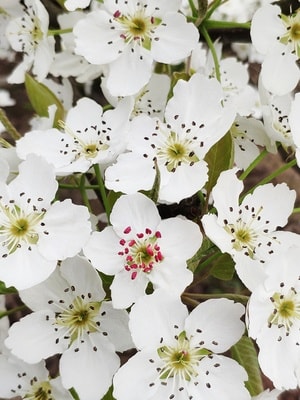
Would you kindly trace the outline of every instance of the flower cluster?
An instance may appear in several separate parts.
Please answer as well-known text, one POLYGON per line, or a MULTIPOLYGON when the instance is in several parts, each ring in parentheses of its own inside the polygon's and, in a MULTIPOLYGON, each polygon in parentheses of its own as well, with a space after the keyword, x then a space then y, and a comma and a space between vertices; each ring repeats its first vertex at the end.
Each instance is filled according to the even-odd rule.
POLYGON ((283 391, 299 388, 300 382, 300 230, 289 225, 290 219, 299 213, 297 183, 300 160, 300 97, 298 92, 300 45, 300 7, 285 2, 221 0, 58 0, 51 2, 36 0, 0 0, 0 58, 9 68, 6 87, 0 93, 0 112, 0 397, 36 400, 218 400, 278 400, 283 391), (21 106, 11 84, 18 84, 32 110, 25 127, 16 128, 21 106), (295 166, 296 184, 279 179, 279 175, 295 166), (256 80, 251 72, 254 62, 260 66, 256 80), (274 169, 269 160, 280 160, 280 167, 274 169), (266 385, 262 372, 271 383, 266 385))

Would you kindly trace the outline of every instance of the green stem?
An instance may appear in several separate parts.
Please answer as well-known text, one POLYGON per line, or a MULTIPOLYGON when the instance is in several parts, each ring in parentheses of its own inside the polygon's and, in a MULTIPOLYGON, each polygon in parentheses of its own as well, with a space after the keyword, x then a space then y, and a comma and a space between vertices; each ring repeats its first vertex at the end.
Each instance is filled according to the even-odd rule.
MULTIPOLYGON (((78 183, 77 185, 71 184, 59 183, 59 188, 62 189, 78 189, 78 183)), ((97 190, 99 189, 98 185, 85 185, 85 189, 88 190, 97 190)))
POLYGON ((206 29, 234 29, 239 28, 246 29, 250 29, 251 25, 251 23, 249 22, 241 23, 237 22, 225 21, 221 21, 211 20, 205 19, 204 26, 205 24, 206 29))
POLYGON ((213 60, 214 62, 216 79, 219 81, 221 80, 220 68, 219 63, 218 57, 213 43, 207 30, 204 24, 203 23, 200 27, 200 31, 202 35, 203 35, 208 46, 212 54, 213 60))
POLYGON ((300 213, 300 208, 294 208, 292 214, 299 213, 300 213))
POLYGON ((267 150, 263 150, 252 162, 245 170, 240 176, 239 178, 240 180, 244 180, 252 171, 264 158, 267 154, 269 154, 267 150))
POLYGON ((0 109, 0 120, 5 128, 6 130, 14 140, 17 140, 21 138, 21 134, 17 131, 8 118, 5 112, 1 107, 0 109))
POLYGON ((98 188, 100 191, 101 196, 103 205, 107 216, 109 222, 110 213, 111 211, 111 207, 108 201, 106 190, 100 170, 100 168, 98 164, 94 164, 94 169, 96 177, 98 184, 98 188))
POLYGON ((215 0, 209 4, 208 9, 206 16, 206 20, 208 20, 215 10, 217 8, 221 5, 222 1, 223 0, 215 0))
POLYGON ((198 16, 195 22, 195 26, 198 27, 199 27, 202 22, 205 18, 207 12, 208 6, 208 1, 206 0, 198 0, 198 16))
POLYGON ((85 176, 86 175, 82 174, 80 179, 79 186, 78 186, 83 200, 83 204, 88 208, 89 212, 92 212, 92 210, 89 199, 88 198, 86 190, 87 190, 86 186, 85 185, 85 176))
POLYGON ((265 178, 263 179, 259 182, 246 193, 241 197, 241 201, 243 200, 245 196, 253 192, 257 187, 268 183, 285 171, 290 168, 296 165, 298 160, 294 159, 289 162, 290 163, 285 164, 281 167, 276 170, 265 178))
POLYGON ((14 314, 15 312, 22 311, 27 308, 26 307, 25 305, 21 305, 23 306, 19 306, 12 309, 1 312, 0 313, 0 319, 7 316, 14 314))
POLYGON ((193 16, 196 17, 198 13, 193 0, 189 0, 189 5, 191 9, 192 13, 193 16))
POLYGON ((196 300, 200 300, 200 301, 209 299, 218 298, 225 298, 246 304, 247 304, 248 300, 249 300, 249 296, 231 293, 218 293, 206 294, 192 293, 184 292, 182 296, 183 296, 190 299, 196 300))
POLYGON ((63 34, 72 33, 73 29, 74 28, 68 28, 64 29, 54 29, 48 30, 48 36, 52 36, 59 35, 63 34))

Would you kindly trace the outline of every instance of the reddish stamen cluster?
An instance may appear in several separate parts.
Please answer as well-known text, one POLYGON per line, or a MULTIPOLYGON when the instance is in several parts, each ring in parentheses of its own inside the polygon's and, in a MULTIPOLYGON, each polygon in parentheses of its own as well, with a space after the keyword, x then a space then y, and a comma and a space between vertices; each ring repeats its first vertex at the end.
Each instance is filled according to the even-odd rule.
MULTIPOLYGON (((163 256, 160 250, 160 247, 157 242, 157 239, 161 238, 161 234, 158 230, 153 234, 151 228, 146 228, 144 232, 135 233, 135 237, 128 240, 124 238, 120 239, 119 243, 122 247, 122 250, 118 252, 118 255, 125 257, 126 264, 124 266, 125 270, 131 272, 131 279, 135 279, 137 277, 138 271, 141 271, 147 273, 151 272, 155 264, 160 262, 163 260, 163 256)), ((123 234, 128 235, 131 231, 131 227, 129 226, 123 230, 123 234)))

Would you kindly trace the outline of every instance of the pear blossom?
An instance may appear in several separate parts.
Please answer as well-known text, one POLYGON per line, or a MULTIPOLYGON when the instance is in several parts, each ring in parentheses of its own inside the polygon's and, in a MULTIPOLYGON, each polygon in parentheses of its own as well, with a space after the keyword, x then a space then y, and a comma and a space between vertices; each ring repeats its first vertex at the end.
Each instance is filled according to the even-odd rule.
POLYGON ((244 369, 235 361, 221 354, 227 350, 239 340, 244 330, 244 325, 240 319, 244 312, 242 305, 226 299, 219 299, 209 300, 200 304, 189 314, 186 306, 181 303, 180 299, 172 297, 164 291, 159 290, 153 294, 140 298, 136 304, 132 307, 129 324, 131 333, 138 352, 118 370, 114 377, 114 387, 113 394, 116 400, 138 400, 142 398, 159 400, 174 399, 189 399, 194 400, 204 398, 208 400, 219 398, 221 392, 223 400, 249 400, 250 396, 244 385, 247 375, 244 369))
POLYGON ((116 202, 111 213, 110 219, 111 225, 100 232, 93 232, 83 251, 96 269, 109 275, 115 275, 111 287, 111 294, 114 307, 119 308, 127 308, 140 297, 144 294, 150 281, 154 289, 163 288, 179 296, 192 281, 193 275, 191 271, 186 268, 186 261, 200 248, 202 241, 202 235, 198 226, 194 222, 178 217, 162 220, 154 203, 144 195, 140 193, 121 196, 116 202))
POLYGON ((222 88, 216 79, 209 79, 200 74, 195 73, 188 82, 179 79, 173 90, 174 96, 168 101, 165 112, 165 122, 145 115, 138 116, 132 120, 127 148, 129 152, 121 154, 117 159, 116 163, 106 169, 105 176, 105 183, 107 188, 129 194, 141 190, 151 190, 158 170, 160 177, 160 182, 158 193, 158 201, 166 203, 179 202, 183 199, 191 196, 202 189, 208 178, 208 168, 204 158, 209 149, 227 132, 234 120, 235 112, 231 106, 223 107, 221 103, 223 96, 222 88))
POLYGON ((257 187, 252 193, 245 196, 239 206, 239 197, 243 189, 243 182, 237 178, 236 174, 237 170, 234 168, 221 173, 216 185, 212 191, 213 202, 218 214, 207 214, 202 217, 202 223, 206 234, 222 251, 231 254, 234 259, 241 259, 248 258, 257 260, 263 263, 268 259, 274 256, 284 243, 286 244, 294 238, 292 233, 276 231, 277 227, 283 227, 287 222, 289 216, 293 209, 296 194, 294 190, 289 189, 285 183, 279 184, 275 186, 271 183, 257 187))
POLYGON ((263 121, 265 130, 270 139, 273 148, 272 152, 277 152, 276 142, 281 143, 284 148, 290 148, 294 149, 295 145, 289 122, 289 115, 291 111, 291 107, 293 98, 290 93, 281 96, 275 95, 267 91, 264 87, 261 78, 259 80, 259 90, 263 121))
POLYGON ((258 358, 259 364, 264 374, 271 379, 275 387, 280 390, 296 388, 300 384, 299 366, 300 354, 299 341, 300 319, 300 299, 299 266, 300 246, 292 246, 277 254, 275 258, 265 264, 266 278, 259 283, 253 291, 248 302, 247 313, 247 318, 248 332, 249 336, 256 340, 259 350, 258 358))
POLYGON ((79 252, 89 236, 90 232, 89 212, 85 206, 73 205, 70 199, 53 202, 58 186, 53 168, 43 159, 32 154, 24 162, 20 163, 18 176, 9 183, 0 181, 0 278, 8 286, 14 286, 18 289, 28 288, 46 279, 56 267, 57 261, 73 256, 79 252))
POLYGON ((81 400, 92 400, 102 398, 112 383, 112 377, 120 365, 120 360, 115 352, 125 350, 133 346, 128 328, 128 315, 126 311, 113 309, 110 302, 105 300, 106 295, 102 287, 102 283, 97 273, 87 260, 79 256, 64 260, 45 281, 29 289, 20 291, 21 299, 34 311, 11 326, 5 343, 12 353, 26 362, 34 364, 54 354, 61 353, 59 367, 62 384, 67 389, 74 387, 81 400))
POLYGON ((10 62, 13 62, 15 59, 15 53, 12 49, 5 34, 8 23, 14 18, 19 16, 22 12, 22 7, 19 0, 0 0, 0 59, 5 59, 10 62))
MULTIPOLYGON (((249 83, 249 79, 248 64, 240 61, 235 57, 223 57, 222 52, 222 45, 218 40, 213 44, 218 58, 219 67, 220 81, 224 94, 224 98, 223 102, 230 104, 235 107, 236 111, 239 115, 246 116, 252 115, 256 107, 255 103, 257 102, 258 97, 257 90, 252 87, 249 83)), ((196 71, 205 75, 211 78, 216 77, 215 62, 210 51, 205 51, 202 44, 199 43, 195 50, 192 52, 191 61, 191 68, 196 71)))
MULTIPOLYGON (((168 75, 162 74, 153 73, 148 83, 135 95, 131 96, 134 104, 133 109, 131 114, 131 118, 142 114, 146 114, 149 116, 157 117, 163 119, 165 108, 167 101, 168 94, 170 90, 171 80, 168 75)), ((118 103, 122 97, 117 97, 111 96, 109 92, 106 87, 106 83, 107 79, 105 77, 102 81, 101 87, 104 94, 109 103, 115 107, 118 103)))
POLYGON ((232 136, 234 148, 234 161, 238 168, 245 169, 249 166, 254 159, 259 155, 260 151, 258 146, 262 146, 266 147, 269 151, 272 150, 271 142, 268 136, 264 127, 263 123, 255 118, 251 117, 248 118, 238 115, 230 129, 230 132, 232 136))
POLYGON ((64 6, 67 10, 72 11, 73 11, 77 9, 83 9, 89 6, 91 0, 67 0, 64 2, 64 6))
MULTIPOLYGON (((74 33, 73 32, 65 32, 60 35, 60 49, 55 54, 53 62, 50 67, 50 73, 57 77, 62 77, 66 78, 71 77, 75 77, 76 81, 82 83, 90 83, 104 73, 105 67, 91 64, 82 56, 75 53, 75 48, 74 33)), ((85 16, 85 12, 77 10, 70 13, 65 13, 57 15, 57 21, 60 27, 63 31, 73 28, 75 24, 85 16)), ((70 0, 70 2, 64 2, 65 7, 72 2, 75 4, 74 0, 70 0)))
POLYGON ((122 0, 117 2, 112 0, 104 0, 100 8, 89 13, 74 26, 75 41, 76 45, 75 52, 83 56, 92 64, 108 66, 107 80, 106 85, 112 96, 127 96, 137 93, 150 79, 154 61, 162 63, 178 63, 189 55, 198 42, 199 34, 194 24, 186 22, 186 17, 178 12, 181 2, 177 0, 170 2, 164 0, 130 1, 122 0))
POLYGON ((279 96, 284 95, 293 90, 297 85, 300 76, 299 69, 296 63, 300 55, 299 38, 300 40, 299 32, 300 8, 295 13, 288 15, 284 15, 278 5, 268 4, 259 8, 255 13, 252 19, 250 32, 252 43, 256 50, 265 56, 262 64, 261 77, 263 84, 267 90, 279 96))
POLYGON ((0 355, 0 371, 1 377, 0 396, 8 399, 18 396, 22 399, 39 400, 43 399, 46 400, 58 399, 63 400, 72 400, 73 398, 69 391, 62 387, 60 376, 53 379, 49 379, 49 374, 44 361, 42 361, 36 364, 27 364, 17 358, 12 356, 0 355))
POLYGON ((295 147, 295 154, 298 166, 300 165, 300 139, 299 120, 300 100, 300 96, 297 92, 294 98, 291 103, 290 112, 288 116, 291 137, 295 147))
POLYGON ((11 46, 15 51, 23 53, 23 60, 13 71, 8 80, 9 83, 20 83, 24 82, 26 72, 32 68, 32 72, 40 82, 47 76, 49 69, 54 57, 54 47, 55 43, 54 38, 48 35, 49 16, 47 11, 43 4, 38 0, 24 0, 23 5, 23 11, 22 15, 11 20, 6 27, 6 36, 11 46))
POLYGON ((69 110, 65 120, 62 124, 63 131, 54 128, 43 131, 39 130, 28 131, 16 144, 17 152, 20 158, 25 159, 27 155, 33 153, 43 157, 49 162, 53 164, 58 175, 66 175, 75 172, 86 172, 93 164, 99 164, 103 166, 114 161, 119 153, 120 153, 126 148, 127 133, 131 108, 131 102, 126 99, 120 102, 115 110, 109 110, 104 113, 102 108, 98 103, 91 99, 84 97, 77 102, 77 105, 69 110))

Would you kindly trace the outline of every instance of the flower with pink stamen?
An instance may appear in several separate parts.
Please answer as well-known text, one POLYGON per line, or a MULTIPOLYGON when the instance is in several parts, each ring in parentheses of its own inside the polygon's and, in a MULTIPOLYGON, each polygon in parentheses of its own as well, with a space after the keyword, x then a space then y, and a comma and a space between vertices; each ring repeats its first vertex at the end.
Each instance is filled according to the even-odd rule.
POLYGON ((113 306, 117 308, 126 308, 136 301, 140 296, 144 295, 146 289, 151 281, 153 289, 162 288, 180 295, 191 282, 193 277, 192 272, 186 268, 186 261, 200 248, 202 241, 202 235, 198 226, 193 222, 180 217, 176 217, 162 220, 154 203, 144 195, 139 193, 128 195, 123 195, 116 201, 110 217, 112 226, 108 226, 102 232, 94 232, 84 249, 85 255, 90 259, 93 266, 98 270, 109 275, 115 275, 111 288, 113 306))

